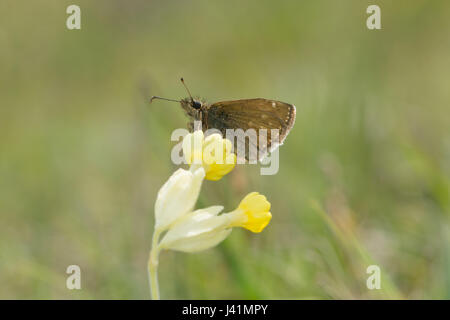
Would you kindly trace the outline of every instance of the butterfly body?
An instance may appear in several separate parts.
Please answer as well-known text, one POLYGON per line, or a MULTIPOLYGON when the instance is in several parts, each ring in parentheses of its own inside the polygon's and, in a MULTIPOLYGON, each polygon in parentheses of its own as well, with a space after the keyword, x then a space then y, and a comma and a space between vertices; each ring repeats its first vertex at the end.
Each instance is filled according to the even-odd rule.
MULTIPOLYGON (((199 129, 193 127, 196 121, 201 123, 201 128, 204 132, 210 129, 216 129, 220 131, 223 137, 227 137, 227 129, 238 130, 240 129, 247 133, 249 129, 254 129, 258 137, 261 129, 265 129, 266 138, 264 147, 259 139, 254 143, 258 154, 253 156, 261 159, 269 152, 273 151, 276 147, 282 144, 290 130, 294 125, 296 113, 296 109, 294 105, 274 100, 259 98, 224 101, 211 104, 190 97, 180 100, 181 106, 192 120, 188 125, 190 130, 199 129), (273 129, 277 130, 277 137, 272 137, 273 129)), ((236 138, 243 140, 241 145, 250 144, 249 140, 245 136, 236 138)), ((246 145, 245 158, 248 159, 251 155, 251 149, 246 145)))

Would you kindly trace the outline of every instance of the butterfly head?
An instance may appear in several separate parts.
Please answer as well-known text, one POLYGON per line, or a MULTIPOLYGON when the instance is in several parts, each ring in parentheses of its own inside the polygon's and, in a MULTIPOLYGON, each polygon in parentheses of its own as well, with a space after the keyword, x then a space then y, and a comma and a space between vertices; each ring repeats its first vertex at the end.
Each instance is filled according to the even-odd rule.
POLYGON ((182 99, 180 102, 183 109, 189 116, 195 117, 203 107, 203 102, 199 100, 188 97, 189 98, 182 99))

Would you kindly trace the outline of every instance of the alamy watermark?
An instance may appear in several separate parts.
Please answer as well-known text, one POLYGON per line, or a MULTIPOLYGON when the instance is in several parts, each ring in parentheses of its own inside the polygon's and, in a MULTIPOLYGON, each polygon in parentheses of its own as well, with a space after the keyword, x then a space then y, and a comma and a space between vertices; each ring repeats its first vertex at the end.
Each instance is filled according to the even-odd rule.
MULTIPOLYGON (((237 155, 237 164, 257 164, 258 162, 262 165, 260 169, 261 175, 273 175, 277 173, 279 169, 279 154, 280 136, 279 129, 261 129, 257 130, 252 128, 245 130, 239 128, 237 129, 226 129, 225 138, 231 142, 232 146, 232 151, 237 155)), ((186 129, 182 128, 178 128, 172 132, 171 141, 178 141, 171 151, 171 160, 175 165, 188 164, 183 154, 182 142, 182 138, 190 132, 186 129)), ((217 145, 214 148, 203 150, 203 152, 208 154, 208 159, 213 159, 213 162, 219 164, 227 164, 227 158, 223 156, 224 150, 217 145)), ((219 130, 215 129, 209 129, 204 132, 205 137, 214 134, 221 134, 219 130)), ((195 149, 201 147, 194 145, 189 147, 195 149)), ((202 123, 195 121, 194 126, 202 123)))
POLYGON ((381 10, 379 6, 377 5, 369 5, 367 8, 366 13, 370 14, 366 21, 366 25, 369 30, 373 30, 377 29, 377 30, 381 29, 381 10))
POLYGON ((66 281, 66 285, 67 289, 72 290, 77 289, 77 290, 81 289, 81 270, 79 266, 77 265, 69 265, 66 270, 66 273, 71 275, 67 277, 66 281))
POLYGON ((77 30, 81 29, 81 10, 79 6, 77 5, 72 4, 67 7, 66 12, 66 13, 71 15, 66 19, 66 27, 70 30, 79 29, 77 30))
POLYGON ((381 289, 381 271, 379 266, 377 265, 371 265, 367 267, 366 272, 366 273, 371 275, 367 278, 366 285, 369 290, 377 289, 381 289))

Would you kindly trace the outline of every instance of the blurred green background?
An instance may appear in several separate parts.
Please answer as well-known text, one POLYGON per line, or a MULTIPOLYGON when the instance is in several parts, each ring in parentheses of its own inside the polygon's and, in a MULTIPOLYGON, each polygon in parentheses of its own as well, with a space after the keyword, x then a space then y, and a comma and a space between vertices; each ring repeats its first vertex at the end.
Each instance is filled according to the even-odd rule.
POLYGON ((149 299, 146 265, 153 227, 153 208, 157 191, 177 167, 170 162, 171 131, 188 123, 179 105, 160 101, 149 106, 148 99, 153 94, 177 99, 187 96, 179 80, 183 75, 193 94, 205 97, 209 101, 261 97, 289 102, 297 105, 297 121, 280 152, 280 170, 276 176, 261 176, 257 165, 240 166, 219 182, 205 182, 197 206, 224 205, 228 211, 236 207, 243 196, 252 191, 264 193, 272 204, 273 219, 267 229, 258 235, 237 228, 219 247, 197 254, 162 252, 160 259, 160 284, 162 298, 179 299, 309 299, 450 298, 450 77, 450 1, 364 1, 358 0, 272 1, 266 0, 230 1, 25 1, 1 0, 0 13, 0 299, 149 299), (82 267, 82 290, 66 290, 66 268, 73 263, 82 267), (366 29, 366 7, 372 3, 381 6, 382 31, 366 29), (66 29, 66 7, 72 3, 81 6, 81 30, 66 29), (366 268, 372 264, 381 266, 381 290, 366 289, 366 268))

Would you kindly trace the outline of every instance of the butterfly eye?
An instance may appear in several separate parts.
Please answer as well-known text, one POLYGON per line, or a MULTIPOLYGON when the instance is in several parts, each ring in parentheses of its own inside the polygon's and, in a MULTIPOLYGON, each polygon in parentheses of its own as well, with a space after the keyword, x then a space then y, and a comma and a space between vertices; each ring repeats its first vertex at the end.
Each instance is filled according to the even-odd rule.
POLYGON ((200 109, 202 106, 201 102, 194 100, 193 99, 192 107, 195 109, 200 109))

